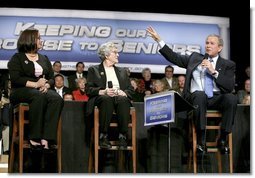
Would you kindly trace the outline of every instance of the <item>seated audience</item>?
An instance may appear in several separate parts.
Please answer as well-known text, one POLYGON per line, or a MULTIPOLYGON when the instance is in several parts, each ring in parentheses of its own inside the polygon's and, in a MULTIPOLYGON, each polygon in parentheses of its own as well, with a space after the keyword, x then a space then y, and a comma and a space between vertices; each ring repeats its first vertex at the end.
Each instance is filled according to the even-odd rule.
POLYGON ((64 96, 68 95, 72 95, 72 93, 70 89, 68 87, 64 86, 64 79, 63 75, 59 74, 56 74, 54 78, 55 79, 54 90, 63 98, 68 98, 64 96))
POLYGON ((153 81, 153 87, 154 91, 153 89, 154 93, 165 92, 163 91, 168 91, 165 85, 162 81, 163 80, 156 79, 158 80, 153 81))
POLYGON ((178 75, 178 87, 176 91, 181 95, 183 94, 184 87, 185 81, 185 76, 184 75, 180 75, 179 77, 178 75))
POLYGON ((89 97, 86 95, 85 88, 86 82, 86 78, 78 78, 77 81, 77 90, 74 90, 72 93, 73 96, 75 101, 88 101, 89 97))
POLYGON ((135 78, 131 78, 130 80, 132 87, 133 85, 134 90, 134 94, 132 96, 132 101, 135 102, 143 102, 144 100, 144 93, 140 91, 139 90, 138 86, 139 80, 135 78))
POLYGON ((85 67, 85 64, 82 62, 77 62, 76 65, 76 73, 72 75, 68 76, 69 87, 71 90, 72 91, 76 90, 77 89, 77 85, 76 82, 78 78, 86 78, 84 71, 85 67))
POLYGON ((174 68, 170 65, 169 65, 165 67, 165 77, 161 79, 164 84, 166 89, 169 90, 177 90, 178 86, 178 82, 177 78, 173 76, 174 72, 174 68))
POLYGON ((67 77, 61 73, 62 63, 60 61, 56 61, 53 63, 53 67, 54 75, 59 74, 61 74, 64 78, 64 86, 69 87, 69 85, 67 77))
POLYGON ((239 90, 237 94, 238 99, 238 103, 241 104, 245 104, 250 105, 250 101, 251 103, 250 98, 250 79, 247 79, 245 82, 244 90, 239 90))
POLYGON ((151 72, 150 68, 144 68, 142 71, 142 79, 140 81, 138 87, 140 92, 141 91, 143 92, 145 96, 150 95, 154 92, 153 89, 153 80, 151 78, 151 72))

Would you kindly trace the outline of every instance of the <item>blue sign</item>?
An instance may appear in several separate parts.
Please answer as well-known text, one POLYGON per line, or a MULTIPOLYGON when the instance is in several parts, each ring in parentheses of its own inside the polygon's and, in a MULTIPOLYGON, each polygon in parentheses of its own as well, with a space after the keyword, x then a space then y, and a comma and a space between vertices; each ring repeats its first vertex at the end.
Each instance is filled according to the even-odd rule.
MULTIPOLYGON (((158 52, 159 46, 147 33, 145 29, 149 26, 153 26, 159 33, 170 48, 174 51, 184 55, 188 55, 195 51, 204 54, 205 50, 205 39, 210 34, 220 34, 221 29, 219 24, 226 24, 227 27, 229 19, 211 17, 203 18, 200 16, 191 16, 164 14, 139 13, 123 12, 88 11, 45 9, 30 9, 28 13, 27 9, 0 8, 0 22, 1 26, 0 31, 0 68, 7 68, 7 63, 15 52, 17 52, 17 41, 20 34, 23 30, 32 27, 38 29, 41 35, 43 48, 40 53, 47 55, 51 62, 58 60, 62 62, 62 70, 76 70, 75 64, 79 61, 85 62, 85 72, 89 66, 97 64, 101 62, 97 54, 97 50, 101 44, 111 40, 116 44, 120 56, 118 65, 122 67, 128 67, 131 72, 141 72, 145 66, 151 68, 152 73, 164 73, 164 67, 170 63, 158 52)), ((176 74, 185 73, 185 69, 174 66, 176 74)))
POLYGON ((167 123, 174 122, 175 115, 174 98, 174 92, 170 91, 166 91, 168 92, 162 92, 157 94, 149 95, 151 96, 146 96, 144 100, 144 119, 145 117, 144 124, 146 126, 151 125, 155 125, 167 123))

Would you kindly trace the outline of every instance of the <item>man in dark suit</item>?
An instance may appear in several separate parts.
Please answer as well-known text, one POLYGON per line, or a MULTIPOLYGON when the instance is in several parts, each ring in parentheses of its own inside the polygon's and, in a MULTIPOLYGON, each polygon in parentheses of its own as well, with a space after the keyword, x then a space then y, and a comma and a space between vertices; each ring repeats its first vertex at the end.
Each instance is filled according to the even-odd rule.
POLYGON ((219 109, 222 113, 222 117, 221 134, 218 140, 218 147, 222 153, 229 153, 229 148, 226 141, 227 135, 232 131, 232 127, 237 106, 237 99, 232 93, 235 83, 235 72, 236 66, 233 61, 221 58, 219 54, 223 47, 223 41, 221 37, 217 35, 209 35, 206 40, 205 50, 209 57, 210 61, 208 60, 201 54, 194 52, 189 56, 185 55, 180 55, 174 52, 169 48, 152 27, 148 27, 147 31, 150 35, 160 46, 160 53, 169 61, 182 68, 186 68, 186 78, 183 93, 183 97, 193 104, 196 109, 194 111, 194 118, 196 119, 198 138, 197 150, 202 152, 206 152, 205 137, 206 117, 205 117, 207 108, 212 109, 219 109), (205 90, 205 86, 206 74, 213 78, 213 96, 206 95, 205 90))
POLYGON ((82 62, 77 62, 76 65, 76 73, 72 75, 68 76, 68 81, 70 90, 73 91, 77 89, 77 79, 80 78, 86 78, 84 71, 85 68, 85 64, 82 62))
POLYGON ((101 45, 97 52, 99 56, 102 61, 100 65, 91 66, 88 70, 86 89, 86 92, 89 97, 89 100, 87 104, 87 114, 90 115, 93 113, 94 106, 98 106, 100 113, 99 118, 100 130, 100 137, 99 144, 101 148, 111 148, 111 144, 108 139, 108 130, 112 116, 114 110, 118 116, 119 128, 119 149, 123 149, 127 148, 126 136, 128 129, 128 124, 130 117, 130 109, 133 91, 133 87, 131 85, 130 80, 125 69, 124 68, 116 67, 115 64, 118 63, 118 59, 119 55, 116 47, 113 42, 109 42, 101 45))
POLYGON ((70 89, 64 85, 64 76, 61 74, 56 74, 54 77, 55 82, 54 87, 54 89, 64 100, 66 95, 71 95, 72 98, 72 93, 70 89))

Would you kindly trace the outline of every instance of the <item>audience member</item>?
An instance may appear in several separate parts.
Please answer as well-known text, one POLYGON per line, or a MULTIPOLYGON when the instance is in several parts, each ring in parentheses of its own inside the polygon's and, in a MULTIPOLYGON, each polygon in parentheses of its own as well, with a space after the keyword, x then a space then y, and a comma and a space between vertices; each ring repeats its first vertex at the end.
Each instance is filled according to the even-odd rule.
POLYGON ((56 61, 53 63, 53 67, 54 75, 59 74, 61 74, 64 78, 64 86, 69 87, 69 85, 67 77, 61 73, 62 63, 60 61, 56 61))
POLYGON ((73 75, 71 75, 68 77, 69 87, 71 90, 72 91, 76 90, 77 88, 77 79, 80 78, 86 78, 84 71, 85 67, 85 64, 82 62, 77 62, 76 65, 76 73, 73 75))
POLYGON ((181 55, 175 52, 170 48, 166 44, 152 27, 148 27, 147 31, 152 38, 157 42, 160 48, 159 52, 170 62, 178 66, 186 69, 186 78, 183 93, 183 97, 189 101, 196 108, 194 111, 194 118, 196 119, 198 140, 197 148, 199 152, 205 153, 207 151, 205 143, 206 129, 206 109, 218 109, 222 114, 222 120, 220 136, 217 142, 217 145, 221 153, 229 153, 229 148, 227 144, 227 135, 231 132, 237 106, 237 98, 232 93, 235 83, 235 74, 236 64, 232 61, 223 59, 219 54, 223 48, 223 41, 220 36, 212 34, 207 36, 205 43, 205 51, 208 55, 204 55, 194 52, 190 55, 181 55), (210 93, 205 90, 207 86, 203 84, 209 80, 211 88, 210 93))
POLYGON ((183 75, 179 75, 178 78, 178 87, 176 91, 181 95, 183 94, 184 87, 185 83, 185 76, 183 75))
POLYGON ((3 154, 4 154, 8 153, 9 149, 9 127, 11 122, 12 116, 12 107, 10 103, 10 102, 11 82, 9 78, 8 79, 9 75, 5 75, 1 76, 1 81, 2 79, 1 85, 4 85, 0 87, 1 88, 0 93, 0 139, 2 142, 3 154))
POLYGON ((165 77, 161 79, 165 86, 167 90, 177 90, 178 86, 178 82, 177 78, 173 76, 174 70, 174 68, 170 65, 169 65, 165 67, 165 77))
POLYGON ((139 91, 142 91, 143 92, 145 96, 151 95, 154 91, 153 90, 153 80, 151 78, 151 72, 150 68, 144 68, 142 71, 142 78, 139 83, 138 88, 139 86, 139 91))
POLYGON ((244 90, 239 90, 237 94, 238 99, 238 103, 241 104, 245 104, 250 105, 250 79, 247 79, 245 82, 244 86, 244 90))
POLYGON ((85 90, 85 86, 87 82, 86 78, 81 78, 77 79, 77 90, 74 90, 72 93, 73 96, 75 101, 88 101, 89 97, 86 94, 85 90))
POLYGON ((65 95, 72 95, 72 93, 70 89, 68 87, 64 86, 64 79, 63 75, 59 74, 56 74, 54 77, 55 82, 54 86, 54 90, 63 98, 65 98, 65 95))
POLYGON ((113 111, 115 111, 118 117, 119 127, 119 149, 127 149, 127 143, 126 138, 128 130, 128 124, 130 117, 130 109, 133 91, 133 88, 130 83, 130 80, 125 69, 115 66, 118 62, 119 55, 116 47, 113 42, 108 42, 101 45, 98 50, 98 54, 102 62, 98 65, 93 66, 89 67, 88 72, 87 83, 86 88, 86 92, 89 97, 88 105, 87 111, 89 116, 93 112, 94 106, 98 106, 100 113, 99 118, 100 129, 99 144, 101 148, 111 148, 111 144, 108 138, 108 131, 111 120, 112 119, 113 111))
POLYGON ((130 69, 128 67, 124 67, 125 71, 126 70, 128 77, 130 77, 131 73, 130 69))
POLYGON ((250 66, 247 66, 245 69, 246 78, 250 79, 250 66))
POLYGON ((52 66, 47 56, 43 55, 37 52, 42 48, 42 42, 38 29, 30 28, 23 31, 20 35, 17 44, 18 53, 14 54, 8 64, 8 66, 12 88, 10 98, 12 104, 14 105, 21 102, 27 102, 29 105, 29 137, 31 148, 38 149, 49 149, 51 145, 56 143, 58 122, 64 103, 62 98, 54 91, 49 88, 54 86, 54 75, 52 66))
POLYGON ((154 81, 153 82, 153 89, 154 93, 165 92, 163 91, 168 91, 166 88, 166 87, 163 81, 158 79, 154 81))
POLYGON ((135 78, 131 78, 130 81, 132 86, 134 90, 134 94, 132 96, 132 101, 135 102, 143 102, 144 100, 144 93, 143 93, 140 91, 139 90, 138 86, 139 80, 135 78))

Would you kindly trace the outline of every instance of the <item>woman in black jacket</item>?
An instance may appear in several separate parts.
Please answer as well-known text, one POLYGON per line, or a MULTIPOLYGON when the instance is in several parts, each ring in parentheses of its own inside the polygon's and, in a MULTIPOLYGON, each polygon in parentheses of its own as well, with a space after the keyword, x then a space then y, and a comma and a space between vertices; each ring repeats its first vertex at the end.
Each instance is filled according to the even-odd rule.
POLYGON ((54 84, 54 75, 51 63, 47 57, 38 53, 38 50, 42 48, 41 38, 38 29, 26 29, 21 34, 18 40, 17 45, 18 53, 14 54, 8 64, 8 66, 12 88, 10 99, 12 104, 17 104, 21 102, 25 102, 29 104, 29 139, 32 148, 40 148, 49 149, 50 145, 49 142, 55 145, 57 136, 57 128, 58 122, 63 106, 63 99, 54 91, 50 89, 54 84))

